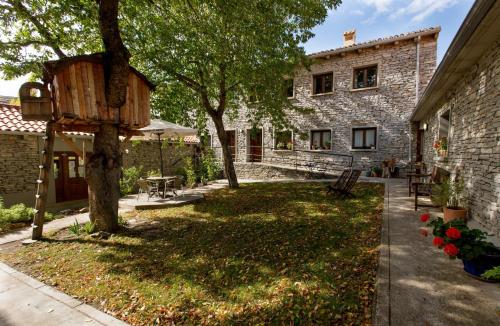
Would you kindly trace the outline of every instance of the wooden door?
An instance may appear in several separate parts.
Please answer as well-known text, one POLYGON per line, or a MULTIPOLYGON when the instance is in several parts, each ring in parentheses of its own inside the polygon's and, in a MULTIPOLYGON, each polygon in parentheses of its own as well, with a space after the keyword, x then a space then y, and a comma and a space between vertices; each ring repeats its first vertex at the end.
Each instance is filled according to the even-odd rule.
POLYGON ((54 155, 54 174, 56 193, 56 202, 84 199, 88 198, 88 186, 85 180, 85 168, 83 159, 74 153, 70 152, 56 152, 54 155))
POLYGON ((227 130, 226 133, 228 144, 230 151, 231 151, 233 160, 237 159, 236 158, 236 131, 234 130, 227 130))
POLYGON ((416 161, 418 162, 422 161, 423 158, 422 145, 424 130, 420 129, 417 130, 416 149, 416 161))
POLYGON ((249 130, 249 138, 250 154, 249 161, 252 162, 261 162, 262 160, 262 129, 257 129, 255 130, 249 130))

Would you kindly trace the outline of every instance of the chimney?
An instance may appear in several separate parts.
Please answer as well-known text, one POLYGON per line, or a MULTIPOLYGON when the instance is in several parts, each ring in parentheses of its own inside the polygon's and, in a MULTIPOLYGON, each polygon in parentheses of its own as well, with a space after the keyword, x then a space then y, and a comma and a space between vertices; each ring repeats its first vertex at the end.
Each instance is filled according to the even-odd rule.
POLYGON ((344 41, 343 46, 346 47, 354 45, 356 41, 356 31, 354 28, 353 30, 347 31, 343 33, 344 39, 344 41))

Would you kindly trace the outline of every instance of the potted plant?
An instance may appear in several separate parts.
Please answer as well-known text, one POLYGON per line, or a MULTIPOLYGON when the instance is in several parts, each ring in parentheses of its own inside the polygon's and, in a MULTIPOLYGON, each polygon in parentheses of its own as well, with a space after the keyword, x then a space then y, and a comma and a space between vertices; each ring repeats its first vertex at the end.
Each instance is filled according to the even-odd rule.
POLYGON ((453 220, 460 219, 464 220, 467 214, 467 210, 465 207, 466 201, 465 184, 462 178, 456 176, 455 179, 447 178, 442 184, 436 185, 433 189, 433 193, 432 200, 437 204, 443 208, 444 218, 445 223, 453 220))
POLYGON ((437 153, 440 158, 444 158, 447 157, 447 152, 448 148, 447 147, 447 138, 445 137, 443 137, 433 144, 433 146, 437 153))
POLYGON ((287 144, 287 148, 288 150, 292 150, 293 148, 293 143, 292 142, 288 142, 287 144))
POLYGON ((331 142, 329 141, 325 141, 324 144, 325 145, 324 148, 326 150, 330 150, 331 148, 331 142))
POLYGON ((377 166, 375 166, 371 168, 373 178, 374 177, 381 177, 382 173, 383 172, 381 168, 377 166))
MULTIPOLYGON (((486 241, 486 233, 478 229, 472 229, 468 228, 464 220, 454 220, 447 223, 441 217, 430 220, 426 225, 432 227, 432 233, 434 236, 433 245, 439 248, 452 259, 458 258, 462 260, 465 272, 477 278, 484 280, 493 281, 482 275, 500 265, 500 248, 495 247, 491 242, 486 241)), ((427 222, 430 218, 429 214, 423 214, 420 218, 422 222, 427 222)), ((425 236, 427 232, 422 232, 425 236)))
POLYGON ((277 149, 280 150, 284 149, 285 148, 285 144, 282 142, 278 142, 276 146, 277 149))

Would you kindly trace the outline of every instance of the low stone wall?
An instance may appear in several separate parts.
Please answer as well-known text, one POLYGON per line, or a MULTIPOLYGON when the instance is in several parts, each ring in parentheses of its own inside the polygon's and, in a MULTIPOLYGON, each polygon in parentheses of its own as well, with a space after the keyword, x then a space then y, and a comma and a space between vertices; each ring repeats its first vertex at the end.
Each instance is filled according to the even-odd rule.
POLYGON ((335 174, 317 172, 298 169, 297 170, 263 163, 235 163, 235 169, 238 178, 245 179, 271 180, 276 179, 323 179, 335 178, 335 174))

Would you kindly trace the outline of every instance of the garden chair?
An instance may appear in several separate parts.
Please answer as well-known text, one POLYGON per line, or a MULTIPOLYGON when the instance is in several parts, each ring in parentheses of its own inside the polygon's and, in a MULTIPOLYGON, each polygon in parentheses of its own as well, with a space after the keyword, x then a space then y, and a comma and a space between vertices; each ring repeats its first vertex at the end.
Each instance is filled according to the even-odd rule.
POLYGON ((337 180, 333 183, 327 186, 327 193, 334 192, 338 191, 344 187, 347 182, 351 172, 351 170, 347 169, 345 170, 344 170, 337 180))
POLYGON ((409 170, 407 174, 406 174, 408 182, 409 194, 408 196, 411 197, 412 193, 412 181, 413 179, 417 180, 420 178, 430 177, 432 175, 429 173, 427 173, 427 168, 425 163, 423 162, 411 162, 409 165, 409 170))
POLYGON ((411 188, 413 188, 414 194, 414 202, 415 206, 414 208, 416 212, 419 206, 425 206, 418 203, 418 196, 431 196, 432 192, 433 186, 441 184, 443 182, 444 178, 449 177, 450 173, 444 169, 434 166, 431 174, 418 175, 416 180, 411 182, 411 188))
POLYGON ((139 191, 137 197, 137 201, 138 201, 141 194, 143 193, 147 194, 148 198, 148 201, 155 193, 159 195, 159 189, 157 184, 153 184, 151 183, 147 180, 143 179, 138 179, 137 183, 139 187, 139 191))

